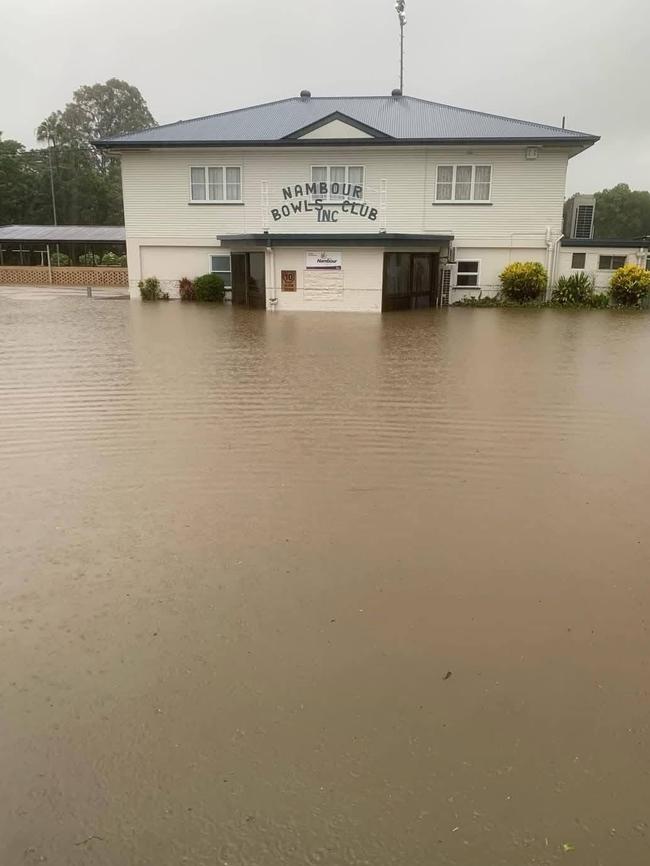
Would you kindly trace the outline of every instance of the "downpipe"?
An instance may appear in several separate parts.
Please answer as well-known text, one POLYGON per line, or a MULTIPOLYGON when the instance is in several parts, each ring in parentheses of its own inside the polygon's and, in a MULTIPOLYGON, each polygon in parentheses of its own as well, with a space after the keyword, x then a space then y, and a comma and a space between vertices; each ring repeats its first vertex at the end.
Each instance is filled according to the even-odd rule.
POLYGON ((547 285, 545 295, 545 300, 549 301, 550 295, 550 289, 552 282, 552 278, 551 274, 553 261, 553 249, 554 249, 551 230, 550 226, 546 226, 545 232, 546 254, 547 285))
POLYGON ((269 299, 269 305, 271 310, 277 309, 278 298, 277 297, 277 291, 275 283, 275 269, 274 250, 272 246, 267 246, 266 250, 268 254, 269 262, 271 296, 269 299))
POLYGON ((560 243, 564 236, 563 232, 560 234, 553 243, 553 247, 551 259, 551 268, 548 274, 547 301, 551 299, 552 293, 552 288, 555 283, 556 273, 557 275, 558 254, 560 243))

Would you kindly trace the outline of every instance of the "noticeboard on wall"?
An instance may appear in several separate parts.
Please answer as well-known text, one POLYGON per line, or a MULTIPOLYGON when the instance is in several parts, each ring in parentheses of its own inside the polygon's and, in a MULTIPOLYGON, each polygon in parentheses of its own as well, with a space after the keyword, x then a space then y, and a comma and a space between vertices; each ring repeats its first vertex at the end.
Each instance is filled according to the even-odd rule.
POLYGON ((306 252, 306 270, 342 270, 342 253, 329 251, 313 252, 306 252))

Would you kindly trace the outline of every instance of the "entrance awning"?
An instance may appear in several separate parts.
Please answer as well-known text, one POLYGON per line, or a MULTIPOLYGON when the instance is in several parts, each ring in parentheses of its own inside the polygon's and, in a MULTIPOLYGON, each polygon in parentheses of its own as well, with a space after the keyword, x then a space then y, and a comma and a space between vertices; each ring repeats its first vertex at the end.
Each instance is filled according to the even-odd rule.
POLYGON ((256 234, 220 235, 216 237, 223 245, 240 244, 268 247, 306 245, 323 246, 372 246, 379 247, 398 244, 413 247, 428 247, 447 244, 455 238, 451 233, 436 234, 410 234, 381 232, 352 234, 330 233, 278 234, 265 232, 256 234))

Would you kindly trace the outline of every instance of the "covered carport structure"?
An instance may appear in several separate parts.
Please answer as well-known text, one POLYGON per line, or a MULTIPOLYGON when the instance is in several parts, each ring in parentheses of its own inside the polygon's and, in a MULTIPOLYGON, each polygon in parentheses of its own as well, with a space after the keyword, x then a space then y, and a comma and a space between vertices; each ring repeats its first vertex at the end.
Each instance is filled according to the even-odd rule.
POLYGON ((97 226, 5 225, 0 227, 0 285, 53 285, 128 286, 125 231, 124 226, 97 226))

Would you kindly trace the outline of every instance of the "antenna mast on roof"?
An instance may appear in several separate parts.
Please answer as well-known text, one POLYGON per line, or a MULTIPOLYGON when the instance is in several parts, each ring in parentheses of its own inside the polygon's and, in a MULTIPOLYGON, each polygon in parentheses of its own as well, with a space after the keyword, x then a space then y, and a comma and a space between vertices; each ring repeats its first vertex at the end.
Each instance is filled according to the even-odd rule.
POLYGON ((403 82, 404 64, 404 27, 406 23, 405 10, 405 0, 396 0, 395 6, 398 16, 400 28, 400 90, 403 94, 404 86, 403 82))

